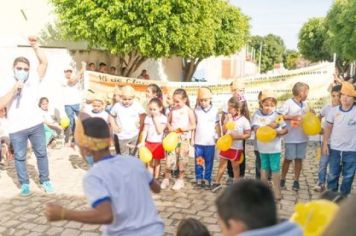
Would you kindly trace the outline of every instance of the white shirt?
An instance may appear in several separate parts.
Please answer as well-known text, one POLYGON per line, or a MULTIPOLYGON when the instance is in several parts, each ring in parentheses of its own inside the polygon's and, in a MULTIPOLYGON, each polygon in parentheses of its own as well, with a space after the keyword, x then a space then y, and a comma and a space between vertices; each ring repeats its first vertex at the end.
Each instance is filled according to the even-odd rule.
POLYGON ((0 138, 3 137, 9 137, 8 126, 8 120, 5 118, 0 118, 0 138))
POLYGON ((153 176, 148 172, 143 164, 138 158, 126 157, 119 155, 114 157, 103 159, 96 163, 88 171, 84 177, 83 182, 84 191, 90 205, 94 208, 98 204, 105 199, 109 199, 112 205, 113 219, 112 223, 103 227, 103 235, 138 236, 156 235, 160 236, 164 234, 164 226, 163 222, 160 218, 151 195, 150 185, 153 180, 153 176))
MULTIPOLYGON (((263 114, 261 110, 257 110, 254 114, 252 120, 252 127, 255 128, 266 126, 274 122, 275 122, 279 115, 277 112, 272 112, 271 114, 267 114, 267 115, 263 114)), ((280 153, 281 151, 281 138, 282 137, 278 136, 270 142, 266 143, 260 142, 257 139, 257 150, 261 153, 266 154, 271 153, 269 154, 276 153, 280 153)), ((280 130, 286 127, 286 123, 283 121, 276 130, 280 130)))
MULTIPOLYGON (((325 128, 327 124, 327 123, 326 119, 332 108, 333 107, 329 104, 327 105, 326 105, 322 108, 320 112, 320 116, 322 117, 322 127, 325 128)), ((330 143, 330 138, 328 141, 329 145, 330 143)))
POLYGON ((139 116, 145 113, 145 111, 141 105, 138 102, 134 101, 132 105, 128 107, 123 106, 121 103, 116 103, 111 110, 111 114, 115 117, 117 123, 121 128, 121 132, 117 134, 118 138, 124 140, 130 139, 138 135, 139 133, 139 127, 138 127, 140 120, 139 116))
POLYGON ((342 151, 351 151, 356 152, 356 104, 351 109, 347 111, 343 111, 340 106, 333 107, 327 117, 327 122, 333 125, 330 138, 330 147, 335 150, 342 151))
MULTIPOLYGON (((43 119, 41 115, 40 110, 38 107, 38 101, 39 89, 40 81, 36 72, 30 72, 30 77, 25 83, 21 91, 20 96, 15 96, 10 102, 7 106, 8 131, 10 134, 33 127, 42 123, 43 123, 43 119)), ((4 96, 7 93, 12 89, 16 82, 15 77, 11 77, 7 78, 0 78, 0 97, 4 96)))
MULTIPOLYGON (((248 121, 246 117, 242 116, 235 118, 233 120, 235 127, 233 131, 237 132, 238 134, 242 134, 246 132, 251 130, 250 122, 248 121)), ((233 140, 232 146, 231 147, 232 149, 243 150, 243 140, 233 140)), ((228 131, 228 133, 230 132, 232 131, 228 131)))
POLYGON ((109 113, 104 110, 100 112, 96 113, 92 111, 94 110, 90 110, 86 113, 91 117, 97 117, 101 118, 107 122, 108 124, 109 120, 109 113))
POLYGON ((55 121, 50 113, 50 112, 48 109, 47 111, 40 109, 41 115, 42 113, 43 120, 44 122, 49 123, 51 124, 55 122, 55 121))
MULTIPOLYGON (((291 116, 297 115, 301 115, 302 116, 308 112, 309 110, 308 106, 306 102, 302 102, 299 104, 292 98, 287 100, 286 100, 282 106, 278 111, 279 114, 291 116)), ((291 120, 286 120, 286 122, 288 130, 288 134, 285 135, 284 138, 285 143, 301 143, 308 142, 308 137, 304 132, 302 126, 302 120, 300 120, 298 127, 293 128, 291 125, 291 120)))
POLYGON ((215 129, 216 123, 219 122, 219 118, 217 109, 216 109, 212 106, 211 106, 206 110, 204 110, 201 106, 197 106, 195 109, 195 113, 197 121, 197 123, 195 133, 195 144, 200 145, 215 145, 216 130, 215 129))
POLYGON ((71 105, 80 104, 82 101, 82 92, 80 89, 80 83, 78 82, 74 85, 71 86, 67 84, 67 80, 65 77, 63 81, 62 80, 63 100, 63 104, 66 105, 71 105))
MULTIPOLYGON (((144 121, 144 125, 147 126, 147 136, 146 141, 154 143, 161 143, 163 139, 163 132, 160 134, 158 134, 154 124, 153 119, 151 116, 146 116, 144 121)), ((161 114, 157 119, 159 124, 167 124, 167 118, 165 115, 161 114)))

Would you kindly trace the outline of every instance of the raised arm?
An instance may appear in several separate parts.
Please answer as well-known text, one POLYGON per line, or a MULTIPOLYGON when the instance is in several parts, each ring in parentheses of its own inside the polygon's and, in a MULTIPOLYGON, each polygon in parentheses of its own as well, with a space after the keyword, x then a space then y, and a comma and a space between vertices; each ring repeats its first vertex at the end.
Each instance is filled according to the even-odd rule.
POLYGON ((46 57, 44 52, 38 45, 37 39, 35 36, 31 36, 28 38, 30 46, 32 47, 39 62, 39 64, 37 70, 40 81, 41 80, 43 79, 46 73, 48 62, 47 57, 46 57))

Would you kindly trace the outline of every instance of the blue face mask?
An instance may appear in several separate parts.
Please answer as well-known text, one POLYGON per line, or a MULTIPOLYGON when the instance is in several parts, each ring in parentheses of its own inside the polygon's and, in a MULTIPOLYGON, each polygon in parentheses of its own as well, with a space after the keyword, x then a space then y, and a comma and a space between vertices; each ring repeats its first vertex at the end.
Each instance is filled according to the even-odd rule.
POLYGON ((17 80, 25 82, 28 78, 29 77, 29 73, 28 71, 20 70, 16 70, 15 68, 15 76, 17 80))
POLYGON ((92 155, 89 155, 85 156, 85 159, 89 166, 92 167, 94 164, 94 159, 92 155))

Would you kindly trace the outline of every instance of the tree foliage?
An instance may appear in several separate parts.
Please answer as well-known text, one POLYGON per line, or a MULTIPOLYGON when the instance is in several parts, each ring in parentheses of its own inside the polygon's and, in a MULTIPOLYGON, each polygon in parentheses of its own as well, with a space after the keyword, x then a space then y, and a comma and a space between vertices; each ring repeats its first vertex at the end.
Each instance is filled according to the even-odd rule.
POLYGON ((305 23, 301 29, 299 33, 299 37, 298 48, 303 56, 307 59, 313 62, 324 60, 330 60, 332 57, 330 50, 327 43, 328 38, 327 35, 327 28, 325 22, 325 18, 312 18, 305 23))
POLYGON ((258 62, 261 53, 261 72, 265 72, 270 70, 273 69, 275 64, 280 63, 283 61, 283 55, 286 49, 286 48, 283 41, 281 37, 272 34, 268 34, 268 35, 263 37, 261 36, 255 36, 251 37, 249 45, 256 49, 256 58, 257 62, 258 62), (262 44, 262 49, 261 47, 262 44))
POLYGON ((230 5, 224 0, 117 0, 110 1, 93 0, 50 0, 53 4, 58 17, 60 30, 67 40, 86 40, 91 47, 100 48, 120 57, 119 71, 126 76, 130 76, 146 59, 176 56, 184 57, 184 80, 190 80, 199 62, 205 58, 215 55, 227 55, 238 51, 243 45, 247 38, 249 26, 247 17, 242 14, 240 10, 230 5))
POLYGON ((301 56, 299 52, 295 50, 286 50, 286 51, 283 56, 283 63, 286 69, 296 69, 297 67, 297 63, 301 56))

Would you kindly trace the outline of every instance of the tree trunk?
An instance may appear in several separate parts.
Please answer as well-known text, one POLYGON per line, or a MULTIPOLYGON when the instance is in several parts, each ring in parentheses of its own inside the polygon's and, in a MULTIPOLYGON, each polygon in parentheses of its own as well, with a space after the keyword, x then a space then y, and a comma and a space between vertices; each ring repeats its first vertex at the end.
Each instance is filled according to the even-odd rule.
POLYGON ((118 65, 119 70, 118 71, 119 75, 127 77, 130 77, 147 59, 147 58, 142 56, 138 53, 134 52, 132 52, 125 56, 119 55, 119 67, 118 65))
POLYGON ((202 60, 203 59, 194 58, 196 59, 189 59, 183 58, 182 64, 183 74, 183 80, 184 82, 188 82, 192 81, 192 78, 199 64, 202 60))

